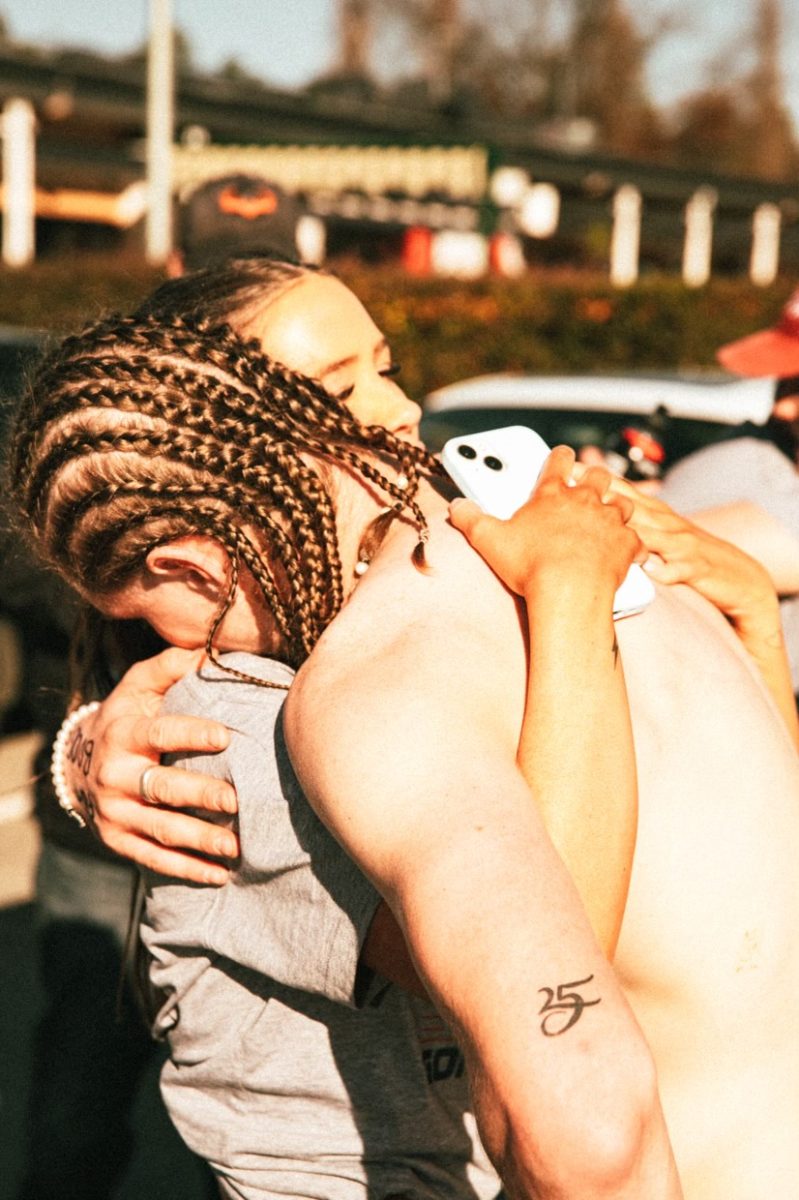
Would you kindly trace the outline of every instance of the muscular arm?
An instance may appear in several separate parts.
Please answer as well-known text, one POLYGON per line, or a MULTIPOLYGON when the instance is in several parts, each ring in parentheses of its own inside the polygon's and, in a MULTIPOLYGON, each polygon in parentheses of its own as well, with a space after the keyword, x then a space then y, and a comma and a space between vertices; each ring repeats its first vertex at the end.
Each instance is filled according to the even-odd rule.
POLYGON ((497 718, 503 699, 480 668, 491 646, 455 616, 447 624, 447 642, 471 646, 456 665, 434 653, 440 628, 427 643, 414 639, 413 671, 407 672, 406 645, 362 659, 347 678, 335 672, 336 705, 328 704, 332 677, 324 651, 299 677, 287 703, 286 734, 302 784, 319 814, 387 898, 408 942, 421 979, 457 1032, 467 1057, 482 1135, 512 1197, 675 1197, 680 1195, 657 1097, 652 1061, 611 970, 595 940, 571 880, 546 833, 537 808, 515 762, 516 745, 497 718))

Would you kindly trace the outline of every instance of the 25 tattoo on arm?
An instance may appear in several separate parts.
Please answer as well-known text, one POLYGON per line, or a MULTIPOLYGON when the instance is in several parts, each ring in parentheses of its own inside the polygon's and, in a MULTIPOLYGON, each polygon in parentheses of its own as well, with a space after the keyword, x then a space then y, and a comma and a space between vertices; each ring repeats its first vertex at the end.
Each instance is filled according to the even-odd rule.
POLYGON ((589 984, 594 978, 593 974, 584 979, 560 984, 554 989, 546 987, 537 989, 540 994, 547 996, 538 1014, 543 1017, 541 1024, 541 1032, 548 1037, 559 1036, 574 1026, 580 1018, 585 1008, 599 1004, 601 998, 586 1000, 575 990, 589 984))

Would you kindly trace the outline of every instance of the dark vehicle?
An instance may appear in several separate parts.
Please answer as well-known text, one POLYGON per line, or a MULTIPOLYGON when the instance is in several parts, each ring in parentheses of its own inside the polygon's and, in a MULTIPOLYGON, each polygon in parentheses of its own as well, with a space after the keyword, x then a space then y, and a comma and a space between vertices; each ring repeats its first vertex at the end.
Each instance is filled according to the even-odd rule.
MULTIPOLYGON (((32 721, 20 708, 21 696, 25 687, 26 661, 25 645, 37 625, 39 613, 27 603, 34 598, 27 589, 17 589, 15 580, 23 573, 20 555, 1 522, 0 527, 0 559, 3 565, 0 580, 0 729, 6 732, 31 726, 32 721)), ((24 383, 25 374, 41 353, 46 343, 46 335, 34 330, 0 325, 0 436, 4 445, 6 423, 24 383)), ((65 654, 63 642, 59 635, 59 649, 65 654)))
POLYGON ((530 376, 499 374, 472 378, 436 390, 425 399, 422 435, 429 448, 437 452, 448 438, 513 424, 525 424, 535 429, 550 446, 564 442, 577 450, 588 445, 600 447, 612 469, 633 478, 655 478, 679 459, 708 444, 746 433, 764 437, 764 427, 772 408, 774 385, 773 379, 739 379, 726 375, 694 377, 671 375, 530 376))
POLYGON ((34 362, 46 345, 46 334, 40 331, 0 324, 0 397, 5 401, 17 395, 22 385, 25 370, 34 362))

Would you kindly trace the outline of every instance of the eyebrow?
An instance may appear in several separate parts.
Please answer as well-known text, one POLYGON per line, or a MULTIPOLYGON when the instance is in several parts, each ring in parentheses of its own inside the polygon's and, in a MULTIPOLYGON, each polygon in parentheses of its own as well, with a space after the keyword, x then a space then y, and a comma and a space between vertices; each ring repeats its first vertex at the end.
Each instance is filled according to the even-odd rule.
MULTIPOLYGON (((326 365, 319 373, 318 379, 322 380, 327 376, 345 367, 352 365, 357 359, 358 355, 352 355, 326 365)), ((378 357, 384 350, 388 348, 388 340, 384 335, 373 348, 373 357, 378 357)))

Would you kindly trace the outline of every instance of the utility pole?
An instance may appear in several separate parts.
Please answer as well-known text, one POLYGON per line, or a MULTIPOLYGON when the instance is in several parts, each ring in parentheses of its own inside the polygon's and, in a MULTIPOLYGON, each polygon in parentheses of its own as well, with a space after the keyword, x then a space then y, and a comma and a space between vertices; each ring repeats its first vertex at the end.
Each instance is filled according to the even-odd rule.
POLYGON ((369 73, 369 56, 371 40, 370 0, 339 0, 339 32, 340 54, 339 70, 343 75, 351 77, 367 77, 369 73))
POLYGON ((789 170, 791 157, 791 138, 790 127, 784 104, 784 91, 780 62, 782 15, 780 0, 759 0, 754 39, 757 52, 757 65, 753 73, 751 85, 756 124, 752 166, 760 178, 783 179, 789 170))
POLYGON ((456 60, 461 38, 461 25, 459 0, 429 0, 429 17, 430 29, 427 44, 428 58, 427 73, 430 96, 439 103, 448 101, 452 96, 455 86, 456 60))
POLYGON ((146 260, 153 265, 164 265, 172 249, 172 149, 174 125, 174 38, 171 0, 150 0, 150 31, 147 78, 147 108, 146 161, 148 196, 146 227, 146 260))

